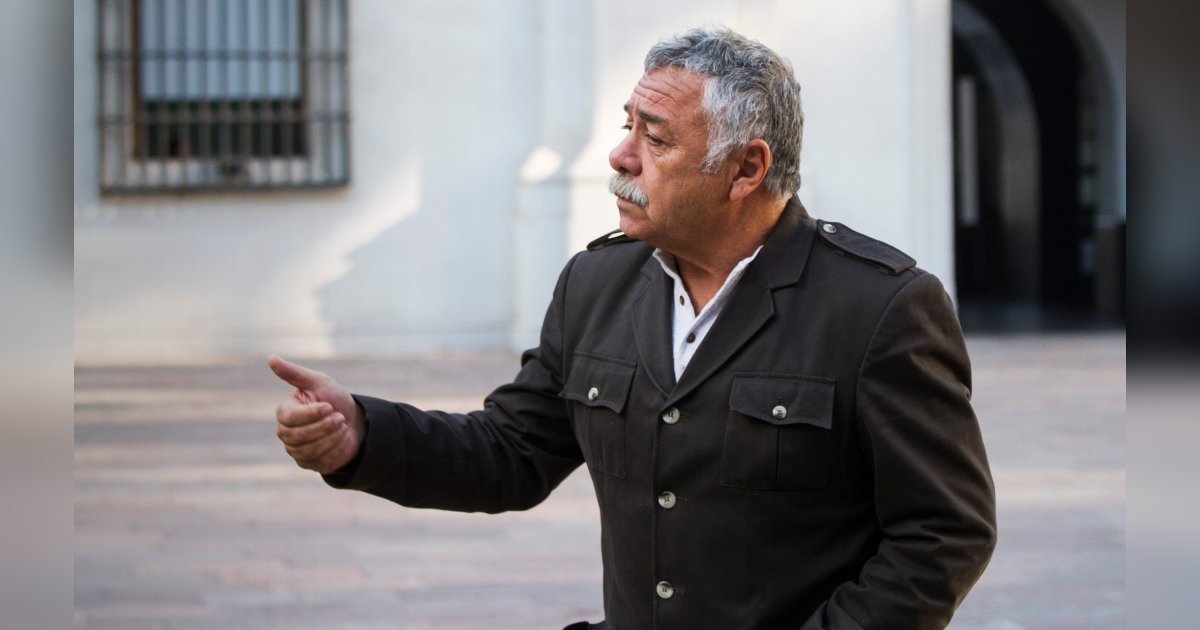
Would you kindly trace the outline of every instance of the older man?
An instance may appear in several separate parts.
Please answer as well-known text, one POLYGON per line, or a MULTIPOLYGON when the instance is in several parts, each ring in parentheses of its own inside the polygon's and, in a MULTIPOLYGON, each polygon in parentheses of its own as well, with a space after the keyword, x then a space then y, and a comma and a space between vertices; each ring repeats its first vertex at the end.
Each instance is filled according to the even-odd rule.
POLYGON ((272 357, 271 369, 299 389, 278 408, 279 436, 299 465, 319 471, 335 487, 362 490, 407 506, 485 512, 526 509, 539 503, 581 462, 589 467, 600 506, 607 628, 727 628, 942 628, 985 567, 995 543, 993 489, 979 429, 970 405, 970 367, 958 321, 940 282, 899 251, 838 224, 812 220, 796 199, 802 119, 798 86, 786 61, 765 47, 726 29, 694 30, 653 47, 626 107, 628 133, 610 155, 621 230, 597 239, 564 268, 543 325, 540 346, 524 353, 518 378, 489 395, 484 410, 461 416, 348 393, 329 377, 272 357))

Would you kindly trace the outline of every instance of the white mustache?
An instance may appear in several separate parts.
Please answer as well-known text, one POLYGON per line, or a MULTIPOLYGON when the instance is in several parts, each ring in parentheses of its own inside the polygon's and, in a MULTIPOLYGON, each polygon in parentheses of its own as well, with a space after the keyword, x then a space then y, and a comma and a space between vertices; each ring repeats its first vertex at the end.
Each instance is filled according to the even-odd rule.
POLYGON ((614 173, 610 179, 608 184, 608 188, 610 192, 639 206, 644 206, 648 203, 648 199, 646 195, 634 182, 627 174, 619 173, 614 173))

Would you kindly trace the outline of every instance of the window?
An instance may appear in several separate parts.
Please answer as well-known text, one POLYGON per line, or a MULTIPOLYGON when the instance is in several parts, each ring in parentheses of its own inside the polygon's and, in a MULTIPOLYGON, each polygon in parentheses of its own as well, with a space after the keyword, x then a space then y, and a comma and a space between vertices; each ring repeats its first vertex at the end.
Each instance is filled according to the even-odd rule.
POLYGON ((348 182, 347 33, 347 0, 99 0, 101 188, 109 192, 338 186, 348 182))

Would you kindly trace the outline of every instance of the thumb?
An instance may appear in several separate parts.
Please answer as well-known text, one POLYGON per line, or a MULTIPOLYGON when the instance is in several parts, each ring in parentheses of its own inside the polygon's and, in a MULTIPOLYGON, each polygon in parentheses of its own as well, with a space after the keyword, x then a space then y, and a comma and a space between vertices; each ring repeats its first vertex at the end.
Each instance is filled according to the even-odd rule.
POLYGON ((320 373, 287 361, 277 356, 271 356, 268 361, 269 366, 276 376, 298 389, 305 390, 315 390, 321 385, 320 373))

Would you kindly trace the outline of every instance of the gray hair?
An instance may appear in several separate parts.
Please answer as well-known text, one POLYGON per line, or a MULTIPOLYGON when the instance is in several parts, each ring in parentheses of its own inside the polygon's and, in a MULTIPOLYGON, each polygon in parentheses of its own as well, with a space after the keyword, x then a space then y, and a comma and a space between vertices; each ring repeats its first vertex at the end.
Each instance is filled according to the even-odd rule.
POLYGON ((679 68, 708 77, 704 87, 702 106, 708 117, 708 152, 701 166, 701 172, 716 173, 728 157, 753 139, 762 139, 770 146, 772 162, 763 182, 768 192, 779 198, 789 199, 800 187, 799 167, 803 121, 799 87, 789 62, 764 45, 723 27, 692 29, 681 35, 662 40, 649 51, 645 59, 645 73, 664 68, 679 68))

